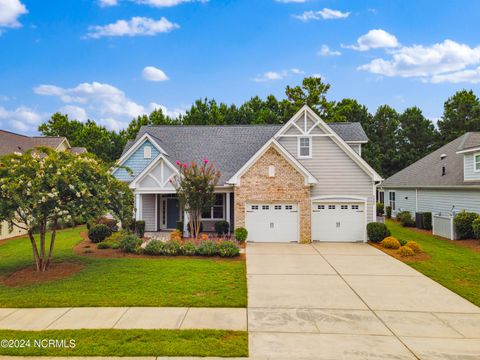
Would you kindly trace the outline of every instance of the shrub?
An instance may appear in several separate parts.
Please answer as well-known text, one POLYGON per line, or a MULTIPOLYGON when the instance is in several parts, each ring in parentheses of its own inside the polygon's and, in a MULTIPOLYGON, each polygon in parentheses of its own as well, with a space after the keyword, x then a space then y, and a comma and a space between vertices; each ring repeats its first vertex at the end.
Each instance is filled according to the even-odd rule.
POLYGON ((177 230, 173 230, 170 234, 170 240, 181 241, 182 237, 182 233, 178 230, 176 229, 177 230))
POLYGON ((219 250, 217 244, 214 242, 210 240, 205 240, 207 241, 202 241, 198 247, 197 248, 197 254, 203 256, 215 256, 219 254, 219 250))
POLYGON ((474 236, 476 239, 480 239, 480 217, 479 215, 472 223, 472 228, 474 236))
POLYGON ((376 203, 376 212, 377 216, 383 216, 385 211, 384 204, 382 203, 376 203))
POLYGON ((244 243, 247 239, 248 235, 248 231, 244 228, 242 227, 238 227, 240 228, 236 228, 234 232, 234 238, 241 243, 244 243))
POLYGON ((151 240, 145 247, 143 251, 144 251, 145 254, 152 255, 162 255, 163 253, 164 243, 160 241, 156 240, 151 240))
POLYGON ((132 234, 128 235, 125 235, 120 241, 120 247, 124 252, 129 253, 134 253, 138 252, 139 249, 141 244, 142 244, 142 240, 137 236, 132 234))
POLYGON ((220 236, 227 234, 229 233, 230 227, 229 222, 223 220, 221 221, 217 221, 215 224, 215 229, 216 233, 220 236))
POLYGON ((408 247, 414 251, 414 253, 420 253, 421 251, 421 247, 414 241, 410 241, 404 246, 408 247))
MULTIPOLYGON (((110 236, 101 242, 103 243, 107 243, 109 244, 111 248, 116 248, 113 246, 118 245, 119 245, 121 238, 125 236, 127 233, 124 231, 118 231, 120 232, 115 232, 110 236)), ((118 248, 118 247, 119 246, 115 247, 118 248)))
POLYGON ((180 250, 181 246, 180 242, 175 240, 171 240, 165 243, 164 242, 163 250, 163 254, 166 255, 171 256, 175 256, 180 254, 180 250))
POLYGON ((239 248, 236 243, 235 243, 231 241, 224 241, 218 244, 218 252, 221 257, 233 257, 238 256, 240 252, 239 248))
POLYGON ((478 217, 478 214, 471 212, 467 212, 463 210, 463 211, 455 215, 454 219, 454 223, 455 227, 460 239, 469 239, 474 237, 473 229, 472 225, 474 220, 478 217))
POLYGON ((200 233, 199 236, 200 240, 204 241, 209 239, 209 238, 208 234, 204 233, 200 233))
POLYGON ((111 245, 109 243, 103 242, 101 242, 97 244, 97 248, 100 249, 107 249, 111 248, 111 245))
POLYGON ((374 222, 370 222, 372 223, 367 224, 367 233, 369 240, 375 243, 377 243, 381 241, 385 238, 389 236, 390 236, 390 232, 387 227, 384 223, 374 222))
POLYGON ((398 253, 399 255, 403 257, 412 256, 414 255, 414 251, 409 247, 407 246, 403 246, 399 248, 398 253))
POLYGON ((399 241, 395 237, 391 237, 391 236, 383 239, 380 243, 384 248, 391 249, 399 249, 401 245, 399 241))
POLYGON ((182 221, 177 221, 176 224, 176 230, 177 230, 183 234, 184 228, 184 222, 182 221))
POLYGON ((145 233, 145 221, 143 220, 137 220, 135 223, 135 231, 137 235, 141 238, 143 238, 145 233))
POLYGON ((425 212, 423 215, 422 229, 428 230, 432 230, 432 213, 430 212, 425 212))
POLYGON ((97 243, 101 242, 106 238, 112 235, 112 231, 107 226, 102 224, 98 224, 91 227, 88 233, 89 238, 93 243, 97 243))
POLYGON ((105 217, 101 217, 96 220, 97 224, 102 224, 108 226, 112 232, 114 232, 118 231, 118 229, 117 220, 105 217))
POLYGON ((397 239, 399 242, 401 246, 402 246, 406 245, 408 241, 407 241, 403 239, 397 239))
POLYGON ((385 209, 386 214, 386 218, 390 219, 392 216, 392 208, 391 206, 387 206, 385 209))
POLYGON ((415 222, 410 212, 408 211, 402 211, 398 213, 396 217, 400 222, 402 226, 407 227, 411 227, 415 226, 415 222))
POLYGON ((194 243, 190 242, 186 242, 180 246, 180 253, 183 255, 188 256, 192 256, 196 254, 197 250, 197 248, 194 243))

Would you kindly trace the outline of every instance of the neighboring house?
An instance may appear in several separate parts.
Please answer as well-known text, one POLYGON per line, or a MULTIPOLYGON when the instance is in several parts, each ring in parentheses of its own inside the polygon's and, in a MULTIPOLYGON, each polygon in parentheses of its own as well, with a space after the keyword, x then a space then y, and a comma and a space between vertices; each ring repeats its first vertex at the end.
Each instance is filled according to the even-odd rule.
POLYGON ((384 192, 385 206, 391 205, 393 215, 403 210, 410 211, 413 215, 417 212, 431 212, 435 214, 448 215, 464 210, 480 213, 480 132, 469 132, 452 141, 387 179, 378 188, 384 192))
MULTIPOLYGON (((16 152, 22 153, 30 149, 41 146, 45 146, 50 147, 58 151, 69 151, 76 154, 82 153, 86 151, 86 149, 82 147, 71 147, 68 141, 65 137, 47 137, 37 136, 31 137, 2 130, 0 130, 0 156, 16 152)), ((9 231, 7 223, 5 222, 1 224, 0 236, 0 240, 12 237, 26 234, 25 230, 14 227, 12 232, 9 231)))
POLYGON ((175 164, 177 160, 183 162, 211 160, 222 174, 216 189, 216 203, 211 209, 203 214, 204 231, 213 231, 215 222, 221 220, 229 221, 232 229, 245 226, 249 233, 248 240, 258 242, 366 241, 366 223, 374 221, 375 207, 375 185, 381 178, 361 157, 361 148, 368 140, 359 123, 325 123, 309 107, 305 106, 284 125, 183 126, 145 126, 141 128, 136 140, 127 144, 118 164, 130 168, 133 174, 120 167, 112 172, 117 178, 129 183, 135 194, 136 218, 146 220, 146 231, 153 231, 174 229, 178 220, 186 219, 179 206, 179 201, 170 179, 178 174, 175 164))

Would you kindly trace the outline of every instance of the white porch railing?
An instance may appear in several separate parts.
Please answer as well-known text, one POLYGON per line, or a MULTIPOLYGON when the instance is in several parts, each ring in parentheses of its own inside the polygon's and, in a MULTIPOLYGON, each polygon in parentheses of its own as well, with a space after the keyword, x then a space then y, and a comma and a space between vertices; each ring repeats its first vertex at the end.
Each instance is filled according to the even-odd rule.
POLYGON ((432 225, 433 229, 432 230, 433 234, 447 238, 451 240, 457 240, 458 236, 453 221, 454 217, 449 215, 433 214, 432 219, 432 225))

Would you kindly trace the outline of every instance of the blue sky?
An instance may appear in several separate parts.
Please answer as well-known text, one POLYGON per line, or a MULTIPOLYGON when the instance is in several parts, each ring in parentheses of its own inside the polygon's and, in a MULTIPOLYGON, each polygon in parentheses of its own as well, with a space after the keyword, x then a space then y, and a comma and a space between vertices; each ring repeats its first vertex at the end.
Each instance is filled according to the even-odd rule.
POLYGON ((304 76, 319 74, 331 85, 329 99, 355 98, 374 112, 379 105, 388 104, 399 110, 415 105, 421 107, 427 117, 434 119, 441 117, 444 101, 456 91, 465 88, 478 92, 480 80, 480 44, 478 24, 480 1, 363 1, 293 0, 220 1, 150 0, 0 0, 0 128, 30 134, 55 111, 63 111, 81 120, 91 118, 114 130, 124 127, 132 117, 161 106, 170 114, 182 112, 200 97, 212 97, 219 101, 239 104, 254 95, 265 96, 271 93, 279 97, 283 96, 285 86, 299 84, 304 76))

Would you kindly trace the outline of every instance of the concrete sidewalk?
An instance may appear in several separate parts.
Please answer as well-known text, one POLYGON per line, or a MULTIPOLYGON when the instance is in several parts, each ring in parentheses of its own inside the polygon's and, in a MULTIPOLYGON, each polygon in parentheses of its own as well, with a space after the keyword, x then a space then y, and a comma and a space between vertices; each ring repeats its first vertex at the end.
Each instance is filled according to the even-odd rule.
POLYGON ((85 329, 208 329, 247 331, 247 310, 243 308, 189 308, 147 307, 83 307, 79 308, 0 308, 0 329, 19 330, 85 329))

